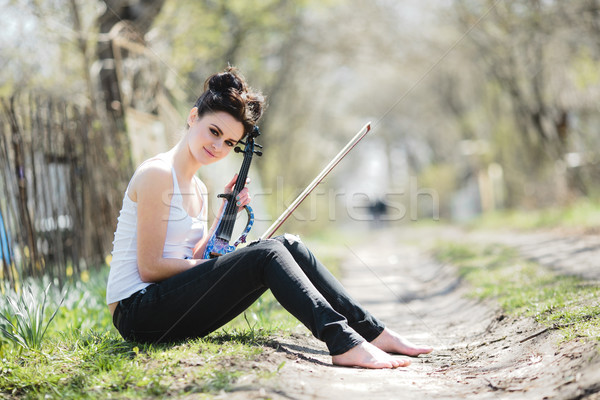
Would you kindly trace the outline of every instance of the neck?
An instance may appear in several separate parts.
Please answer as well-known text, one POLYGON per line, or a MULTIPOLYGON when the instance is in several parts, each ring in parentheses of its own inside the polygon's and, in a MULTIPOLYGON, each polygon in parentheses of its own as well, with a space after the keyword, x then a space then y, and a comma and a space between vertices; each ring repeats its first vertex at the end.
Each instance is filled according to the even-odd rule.
POLYGON ((168 153, 172 161, 172 163, 177 173, 184 179, 191 180, 198 170, 202 165, 194 160, 194 159, 190 153, 184 139, 181 139, 168 153))

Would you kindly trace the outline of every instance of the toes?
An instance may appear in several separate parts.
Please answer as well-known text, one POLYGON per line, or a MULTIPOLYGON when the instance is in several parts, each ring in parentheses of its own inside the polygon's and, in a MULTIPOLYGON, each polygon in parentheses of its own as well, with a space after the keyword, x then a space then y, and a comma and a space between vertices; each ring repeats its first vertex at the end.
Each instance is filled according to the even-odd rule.
POLYGON ((430 347, 415 347, 404 353, 407 355, 417 356, 421 354, 428 354, 432 352, 434 348, 430 347))
POLYGON ((399 358, 392 358, 392 362, 393 368, 406 367, 410 365, 411 363, 411 361, 407 359, 399 358))
POLYGON ((383 351, 375 346, 374 346, 366 342, 361 344, 341 355, 333 356, 332 360, 333 364, 343 366, 349 366, 380 369, 389 369, 410 366, 410 361, 406 359, 393 357, 383 351))
POLYGON ((388 369, 396 368, 393 364, 392 362, 379 362, 374 364, 375 366, 375 368, 388 369))

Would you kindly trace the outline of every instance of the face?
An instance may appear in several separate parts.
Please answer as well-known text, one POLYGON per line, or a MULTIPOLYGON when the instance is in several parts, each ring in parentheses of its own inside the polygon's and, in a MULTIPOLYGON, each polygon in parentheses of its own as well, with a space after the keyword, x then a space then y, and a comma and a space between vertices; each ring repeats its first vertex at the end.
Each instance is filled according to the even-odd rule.
POLYGON ((199 118, 197 114, 197 108, 193 108, 188 117, 188 124, 190 127, 188 133, 188 145, 190 153, 195 160, 202 165, 210 164, 224 158, 244 135, 244 129, 243 124, 226 112, 208 113, 199 118))

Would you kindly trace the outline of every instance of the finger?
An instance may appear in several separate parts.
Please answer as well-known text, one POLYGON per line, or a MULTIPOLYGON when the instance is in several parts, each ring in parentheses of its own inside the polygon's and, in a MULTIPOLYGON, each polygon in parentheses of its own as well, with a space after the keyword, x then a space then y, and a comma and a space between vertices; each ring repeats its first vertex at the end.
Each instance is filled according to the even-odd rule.
POLYGON ((233 188, 237 180, 238 174, 236 173, 232 179, 225 187, 225 191, 231 191, 233 188))
POLYGON ((251 198, 247 190, 246 190, 237 195, 236 198, 236 205, 244 207, 242 206, 244 206, 250 203, 251 198))
POLYGON ((250 199, 245 199, 247 200, 244 200, 236 202, 236 204, 239 208, 240 210, 244 207, 250 204, 250 199))

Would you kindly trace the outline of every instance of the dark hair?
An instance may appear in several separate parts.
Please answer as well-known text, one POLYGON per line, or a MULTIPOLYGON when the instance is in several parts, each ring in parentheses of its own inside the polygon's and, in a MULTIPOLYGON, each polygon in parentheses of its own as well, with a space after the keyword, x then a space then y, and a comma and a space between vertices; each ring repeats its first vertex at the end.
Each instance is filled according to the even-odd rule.
POLYGON ((245 81, 245 79, 235 67, 228 66, 223 72, 212 75, 205 81, 204 88, 204 93, 199 97, 194 106, 198 108, 198 116, 201 117, 206 114, 221 111, 229 114, 244 125, 244 134, 249 133, 257 123, 263 113, 265 100, 262 94, 250 88, 245 81))

